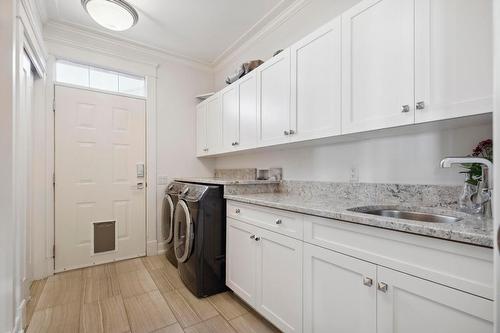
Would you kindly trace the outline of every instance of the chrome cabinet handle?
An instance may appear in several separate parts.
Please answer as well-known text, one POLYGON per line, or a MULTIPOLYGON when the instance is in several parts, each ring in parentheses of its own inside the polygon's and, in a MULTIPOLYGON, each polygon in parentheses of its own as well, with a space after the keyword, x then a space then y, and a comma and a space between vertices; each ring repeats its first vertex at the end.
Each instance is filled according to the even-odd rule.
POLYGON ((284 132, 285 137, 286 136, 290 135, 290 131, 286 130, 284 132))
POLYGON ((497 231, 497 245, 499 253, 500 253, 500 226, 497 231))
POLYGON ((377 289, 382 292, 386 293, 388 289, 388 285, 386 283, 380 282, 377 285, 377 289))
POLYGON ((416 109, 419 110, 424 110, 425 108, 425 102, 423 101, 419 101, 421 102, 416 103, 416 109))
POLYGON ((237 208, 236 210, 235 208, 235 213, 238 214, 241 212, 239 208, 237 208))
POLYGON ((275 222, 275 224, 280 225, 282 224, 282 220, 281 219, 277 219, 275 222))
POLYGON ((403 105, 401 108, 401 112, 406 113, 408 113, 410 110, 410 106, 408 105, 403 105))
POLYGON ((363 284, 366 286, 371 287, 373 284, 373 279, 367 277, 363 277, 363 284))
POLYGON ((250 238, 251 239, 255 239, 256 236, 255 235, 251 235, 250 238))
POLYGON ((259 237, 255 237, 255 241, 260 241, 261 238, 259 237))
POLYGON ((292 128, 289 132, 290 135, 294 135, 296 133, 294 129, 293 131, 292 128))

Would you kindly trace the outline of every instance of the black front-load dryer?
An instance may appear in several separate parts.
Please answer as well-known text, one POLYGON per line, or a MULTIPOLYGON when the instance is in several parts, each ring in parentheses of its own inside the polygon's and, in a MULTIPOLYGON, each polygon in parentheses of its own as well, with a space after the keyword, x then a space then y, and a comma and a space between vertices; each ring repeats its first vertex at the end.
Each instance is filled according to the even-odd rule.
POLYGON ((225 281, 225 240, 226 234, 225 201, 223 197, 223 187, 192 184, 186 184, 183 191, 180 195, 175 211, 174 222, 174 249, 178 264, 178 271, 181 279, 189 290, 197 297, 206 297, 226 290, 225 281))
POLYGON ((166 256, 169 261, 177 268, 177 260, 174 251, 174 224, 173 219, 174 221, 175 208, 177 204, 179 195, 185 187, 185 184, 177 182, 171 182, 167 187, 163 201, 162 206, 162 210, 163 238, 165 242, 166 252, 166 256))

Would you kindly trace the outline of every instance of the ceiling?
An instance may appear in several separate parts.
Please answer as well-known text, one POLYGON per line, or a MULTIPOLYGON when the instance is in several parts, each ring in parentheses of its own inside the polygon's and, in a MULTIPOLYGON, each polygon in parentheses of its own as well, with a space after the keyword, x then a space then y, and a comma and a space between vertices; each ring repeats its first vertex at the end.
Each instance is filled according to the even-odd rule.
POLYGON ((205 63, 212 64, 234 49, 288 7, 295 0, 145 0, 128 0, 136 9, 139 14, 139 21, 136 26, 125 32, 113 32, 105 29, 96 24, 86 13, 81 5, 80 0, 38 0, 38 4, 41 9, 44 22, 55 21, 79 26, 95 30, 114 36, 126 39, 173 54, 185 57, 205 63))

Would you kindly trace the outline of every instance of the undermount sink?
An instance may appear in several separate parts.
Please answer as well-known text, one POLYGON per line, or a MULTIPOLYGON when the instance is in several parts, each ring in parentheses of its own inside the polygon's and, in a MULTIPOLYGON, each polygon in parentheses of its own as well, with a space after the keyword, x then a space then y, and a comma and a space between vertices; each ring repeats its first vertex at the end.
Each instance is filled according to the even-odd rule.
POLYGON ((364 210, 357 208, 350 210, 352 211, 373 215, 402 219, 433 223, 451 223, 460 221, 463 218, 451 216, 439 214, 427 213, 414 211, 395 209, 368 209, 364 210))

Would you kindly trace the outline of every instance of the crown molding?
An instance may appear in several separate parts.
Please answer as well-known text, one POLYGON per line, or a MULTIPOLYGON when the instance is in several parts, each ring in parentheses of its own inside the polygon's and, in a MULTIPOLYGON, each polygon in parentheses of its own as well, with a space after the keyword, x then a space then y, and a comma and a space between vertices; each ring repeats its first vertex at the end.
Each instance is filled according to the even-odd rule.
POLYGON ((241 37, 220 55, 216 59, 212 64, 214 71, 219 71, 233 59, 251 46, 271 33, 299 12, 303 8, 313 0, 295 0, 294 2, 281 12, 281 13, 268 23, 264 25, 261 29, 255 32, 251 29, 241 37), (254 35, 249 38, 245 38, 252 34, 254 35))
POLYGON ((149 46, 129 39, 117 37, 94 29, 66 22, 51 20, 44 25, 44 37, 46 41, 54 43, 62 43, 68 46, 83 48, 100 53, 122 57, 126 53, 128 58, 133 58, 140 59, 140 62, 151 64, 157 64, 163 61, 176 62, 207 71, 212 71, 213 69, 210 63, 175 53, 159 48, 149 46))
POLYGON ((292 0, 281 0, 272 8, 260 19, 222 52, 212 61, 213 65, 219 62, 223 58, 234 52, 236 50, 249 39, 261 30, 265 25, 271 21, 285 9, 291 4, 287 4, 294 1, 292 0))

